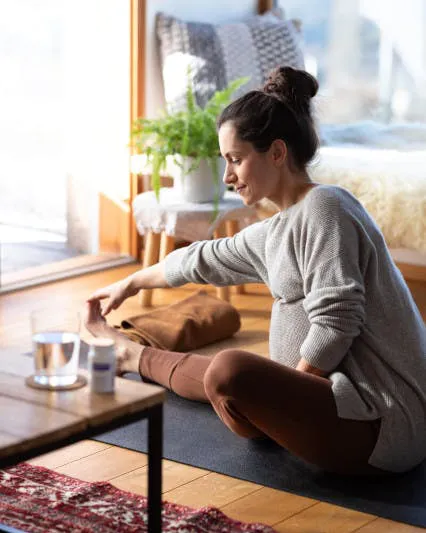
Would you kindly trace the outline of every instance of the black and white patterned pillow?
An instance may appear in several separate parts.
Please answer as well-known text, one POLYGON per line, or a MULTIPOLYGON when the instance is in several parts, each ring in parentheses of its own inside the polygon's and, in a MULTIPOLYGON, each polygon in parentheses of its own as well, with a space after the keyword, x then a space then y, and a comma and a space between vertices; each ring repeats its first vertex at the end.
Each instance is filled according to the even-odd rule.
POLYGON ((202 108, 216 91, 224 88, 234 79, 244 76, 250 77, 250 81, 235 93, 234 97, 261 86, 269 73, 274 67, 287 65, 296 68, 304 68, 303 54, 300 45, 300 37, 294 23, 289 20, 282 20, 272 15, 260 15, 243 22, 216 25, 198 22, 186 22, 163 13, 158 13, 156 19, 156 30, 159 41, 165 97, 169 112, 185 108, 185 93, 187 85, 187 69, 191 67, 191 80, 197 102, 202 108))

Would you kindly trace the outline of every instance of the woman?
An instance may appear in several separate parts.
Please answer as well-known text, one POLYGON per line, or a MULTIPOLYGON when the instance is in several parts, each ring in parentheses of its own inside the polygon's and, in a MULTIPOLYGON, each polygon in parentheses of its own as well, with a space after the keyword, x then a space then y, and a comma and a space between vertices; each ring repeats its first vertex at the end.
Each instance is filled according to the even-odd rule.
POLYGON ((278 206, 279 212, 271 218, 252 225, 230 238, 198 242, 173 252, 162 262, 138 272, 119 282, 97 291, 89 298, 86 325, 93 334, 114 337, 121 349, 120 371, 135 371, 187 398, 211 403, 218 415, 233 432, 248 438, 267 436, 308 462, 333 472, 362 475, 407 471, 426 457, 426 345, 425 326, 409 291, 387 248, 380 230, 356 198, 343 188, 313 183, 306 168, 316 153, 318 142, 311 113, 311 99, 319 89, 316 80, 306 72, 284 67, 273 72, 262 90, 249 92, 229 105, 218 119, 220 150, 226 161, 225 183, 233 186, 248 206, 266 197, 278 206), (188 282, 232 285, 253 282, 265 282, 274 297, 270 329, 270 360, 241 350, 224 350, 212 357, 163 351, 149 347, 143 348, 108 327, 103 317, 141 289, 182 285, 188 282), (107 299, 103 313, 99 302, 107 299))

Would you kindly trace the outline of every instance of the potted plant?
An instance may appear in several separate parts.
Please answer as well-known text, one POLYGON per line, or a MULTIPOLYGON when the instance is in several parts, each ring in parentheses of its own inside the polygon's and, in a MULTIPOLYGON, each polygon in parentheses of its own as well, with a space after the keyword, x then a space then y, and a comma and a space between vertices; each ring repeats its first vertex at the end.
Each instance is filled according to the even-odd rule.
POLYGON ((174 165, 174 172, 170 172, 175 181, 175 186, 184 200, 199 202, 214 201, 216 210, 221 196, 225 190, 221 190, 221 179, 219 168, 220 152, 216 127, 216 119, 220 112, 230 101, 235 90, 248 81, 248 78, 240 78, 230 83, 228 87, 220 91, 216 91, 203 109, 197 105, 190 80, 189 74, 186 95, 186 109, 172 113, 166 113, 155 119, 138 118, 133 124, 131 136, 131 144, 139 154, 145 154, 146 164, 151 173, 151 184, 158 201, 160 189, 160 174, 167 168, 169 172, 174 165), (201 179, 207 180, 207 188, 201 185, 201 179), (174 164, 170 166, 171 158, 174 164))

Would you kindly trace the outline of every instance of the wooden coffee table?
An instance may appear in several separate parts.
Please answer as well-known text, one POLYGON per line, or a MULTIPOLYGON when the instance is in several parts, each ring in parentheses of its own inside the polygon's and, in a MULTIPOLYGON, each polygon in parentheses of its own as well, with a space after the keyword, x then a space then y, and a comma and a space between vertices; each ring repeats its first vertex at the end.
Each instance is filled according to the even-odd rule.
MULTIPOLYGON (((116 390, 114 394, 92 394, 88 385, 80 389, 68 391, 50 391, 33 389, 25 385, 25 377, 33 373, 33 362, 31 358, 20 354, 13 350, 9 352, 2 347, 0 358, 0 468, 7 467, 84 439, 90 438, 144 418, 148 418, 148 532, 153 533, 161 532, 162 453, 163 441, 163 403, 165 399, 165 390, 158 386, 116 377, 116 390)), ((12 528, 0 524, 0 531, 17 531, 12 528)), ((87 375, 84 370, 80 370, 81 374, 87 375)))

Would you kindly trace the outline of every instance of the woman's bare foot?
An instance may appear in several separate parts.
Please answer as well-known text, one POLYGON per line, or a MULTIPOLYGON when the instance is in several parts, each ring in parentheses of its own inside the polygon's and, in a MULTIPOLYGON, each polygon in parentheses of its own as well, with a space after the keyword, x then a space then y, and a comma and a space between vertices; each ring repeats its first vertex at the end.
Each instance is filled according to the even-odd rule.
POLYGON ((106 319, 102 315, 100 301, 99 300, 91 302, 87 302, 85 311, 84 320, 84 324, 86 328, 93 336, 98 337, 108 336, 107 334, 109 329, 114 329, 107 325, 106 319))
POLYGON ((84 317, 84 324, 87 330, 95 337, 104 337, 114 340, 116 351, 116 374, 121 375, 127 372, 132 372, 139 373, 139 365, 140 357, 144 347, 127 338, 126 336, 107 324, 106 320, 102 315, 100 302, 97 300, 91 302, 87 302, 84 317))

